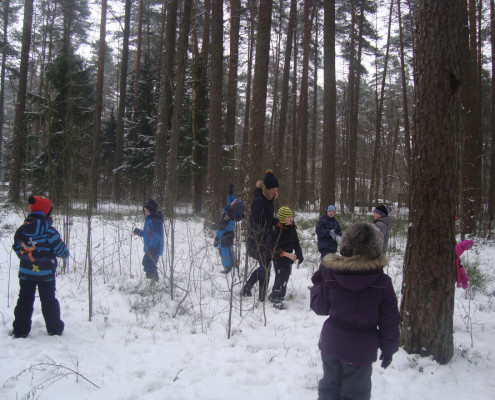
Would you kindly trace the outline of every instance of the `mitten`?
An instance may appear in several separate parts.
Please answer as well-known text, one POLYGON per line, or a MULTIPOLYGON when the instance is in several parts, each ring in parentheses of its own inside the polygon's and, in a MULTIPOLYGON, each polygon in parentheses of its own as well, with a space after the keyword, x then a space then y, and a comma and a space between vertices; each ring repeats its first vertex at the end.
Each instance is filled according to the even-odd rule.
POLYGON ((141 235, 142 230, 138 228, 134 228, 133 233, 133 234, 137 235, 141 235))
POLYGON ((299 259, 299 264, 300 264, 304 261, 304 257, 302 255, 299 259))
POLYGON ((330 235, 334 241, 336 241, 336 237, 335 230, 330 230, 330 235))
POLYGON ((391 364, 392 360, 392 356, 384 355, 382 352, 379 359, 382 360, 381 367, 385 369, 391 364))
POLYGON ((219 237, 215 237, 214 244, 213 243, 214 247, 218 247, 219 245, 220 240, 219 237))
POLYGON ((468 283, 470 280, 470 279, 466 273, 465 269, 462 267, 460 267, 459 270, 460 279, 461 283, 463 289, 467 289, 468 285, 468 283))
POLYGON ((323 276, 321 270, 317 270, 313 275, 311 278, 311 280, 314 285, 319 284, 321 284, 323 281, 323 276))

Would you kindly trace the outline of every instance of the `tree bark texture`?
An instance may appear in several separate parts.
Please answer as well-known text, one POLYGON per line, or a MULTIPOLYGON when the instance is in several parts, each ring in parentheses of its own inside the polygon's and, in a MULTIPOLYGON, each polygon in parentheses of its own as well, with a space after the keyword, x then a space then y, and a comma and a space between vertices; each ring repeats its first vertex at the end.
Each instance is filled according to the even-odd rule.
POLYGON ((453 355, 453 321, 455 288, 454 231, 456 174, 455 167, 455 138, 460 130, 460 90, 463 83, 461 49, 467 45, 467 35, 463 31, 466 21, 463 0, 441 1, 421 0, 418 7, 417 29, 415 95, 416 103, 413 130, 412 187, 410 218, 406 252, 403 270, 402 301, 401 308, 402 321, 401 342, 407 352, 432 357, 441 364, 447 363, 453 355))
POLYGON ((12 149, 12 158, 10 166, 10 174, 9 191, 8 196, 10 201, 16 203, 19 201, 20 194, 22 150, 24 139, 24 115, 26 104, 26 98, 29 58, 31 38, 33 11, 33 0, 25 0, 24 7, 24 14, 21 53, 21 57, 19 75, 19 83, 17 92, 14 121, 14 125, 12 149))
POLYGON ((321 179, 320 192, 321 190, 320 214, 323 214, 327 206, 331 204, 335 204, 336 196, 336 133, 336 84, 335 51, 335 0, 329 0, 324 2, 324 90, 323 141, 321 179))

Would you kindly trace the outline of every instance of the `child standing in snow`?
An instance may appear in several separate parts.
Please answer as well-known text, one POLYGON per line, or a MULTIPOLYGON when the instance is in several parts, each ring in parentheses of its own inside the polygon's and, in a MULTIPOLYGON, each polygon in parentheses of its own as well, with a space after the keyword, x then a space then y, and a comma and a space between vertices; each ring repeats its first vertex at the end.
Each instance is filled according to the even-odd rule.
POLYGON ((291 273, 292 265, 297 258, 301 264, 304 260, 292 212, 290 208, 286 207, 281 207, 278 212, 278 217, 279 221, 273 233, 275 246, 273 258, 275 273, 275 281, 272 289, 272 293, 268 296, 269 300, 277 303, 283 301, 286 293, 287 285, 291 273))
POLYGON ((464 251, 471 249, 474 243, 472 240, 464 240, 456 244, 455 250, 456 256, 455 255, 456 265, 457 287, 462 287, 463 289, 467 289, 470 279, 466 273, 466 272, 460 261, 460 257, 464 251))
POLYGON ((386 255, 382 251, 382 235, 374 225, 364 222, 353 224, 344 232, 341 243, 340 255, 328 254, 321 262, 327 273, 318 270, 312 277, 313 286, 310 290, 310 306, 317 315, 328 315, 321 332, 319 343, 323 365, 324 374, 318 385, 318 399, 340 399, 369 400, 371 396, 371 385, 372 363, 376 361, 378 347, 381 351, 382 368, 387 368, 392 361, 393 354, 398 351, 400 316, 395 292, 390 277, 383 271, 388 262, 386 255))
POLYGON ((57 256, 66 260, 69 256, 69 251, 61 239, 58 231, 52 226, 53 222, 51 217, 52 205, 48 198, 41 196, 30 196, 28 201, 30 212, 23 224, 16 231, 12 248, 20 259, 19 276, 19 283, 20 287, 18 300, 14 312, 13 330, 9 333, 16 338, 26 338, 31 330, 31 322, 36 291, 37 287, 47 331, 49 335, 61 335, 64 329, 64 323, 60 318, 60 306, 55 294, 56 289, 55 274, 57 266, 57 256))
POLYGON ((143 212, 145 216, 145 223, 143 229, 135 228, 133 231, 134 234, 140 236, 144 239, 144 249, 145 253, 142 262, 146 275, 146 279, 150 279, 157 282, 159 279, 158 270, 157 266, 159 257, 163 254, 164 242, 163 217, 161 212, 158 211, 158 204, 153 200, 151 199, 143 204, 143 212))
POLYGON ((329 205, 327 209, 326 215, 322 216, 318 221, 315 230, 317 237, 318 249, 321 255, 321 260, 327 253, 336 253, 339 241, 342 235, 342 232, 339 223, 335 217, 336 209, 335 205, 329 205))
POLYGON ((242 200, 234 198, 232 183, 229 187, 229 194, 227 198, 227 205, 223 210, 219 223, 214 242, 214 246, 218 247, 224 269, 220 273, 228 274, 231 271, 235 264, 235 255, 233 251, 233 247, 235 223, 243 219, 245 207, 242 200))

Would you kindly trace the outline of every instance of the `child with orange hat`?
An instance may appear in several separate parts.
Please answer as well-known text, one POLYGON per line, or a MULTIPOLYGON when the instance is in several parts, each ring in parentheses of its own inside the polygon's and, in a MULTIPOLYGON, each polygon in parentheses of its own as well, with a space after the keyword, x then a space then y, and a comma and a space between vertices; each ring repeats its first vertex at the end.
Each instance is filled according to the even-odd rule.
POLYGON ((69 252, 58 231, 52 226, 53 222, 51 217, 52 205, 49 199, 43 196, 30 196, 28 200, 30 212, 23 224, 17 230, 14 236, 13 248, 20 260, 19 275, 19 281, 20 287, 18 301, 13 313, 15 317, 10 335, 16 338, 27 337, 31 329, 31 321, 36 291, 37 288, 42 308, 42 312, 49 335, 61 335, 64 329, 64 324, 60 317, 60 305, 55 296, 56 287, 55 276, 57 265, 57 256, 66 260, 69 256, 69 252))

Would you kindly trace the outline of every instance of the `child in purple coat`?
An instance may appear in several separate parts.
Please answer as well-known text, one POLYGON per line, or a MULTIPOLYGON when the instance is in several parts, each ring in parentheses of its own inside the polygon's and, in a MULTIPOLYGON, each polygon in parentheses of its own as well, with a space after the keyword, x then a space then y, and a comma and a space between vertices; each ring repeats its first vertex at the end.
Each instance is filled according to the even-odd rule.
POLYGON ((363 221, 352 225, 344 232, 341 243, 340 255, 328 254, 322 260, 322 265, 325 269, 325 275, 319 270, 311 277, 314 285, 311 289, 310 306, 317 315, 329 315, 322 328, 319 343, 323 364, 324 376, 319 382, 318 389, 319 399, 338 399, 369 400, 371 396, 371 384, 372 364, 377 358, 377 349, 381 350, 382 367, 387 368, 392 361, 393 354, 398 350, 400 317, 395 292, 390 278, 383 270, 388 261, 382 250, 383 234, 373 225, 363 221))

